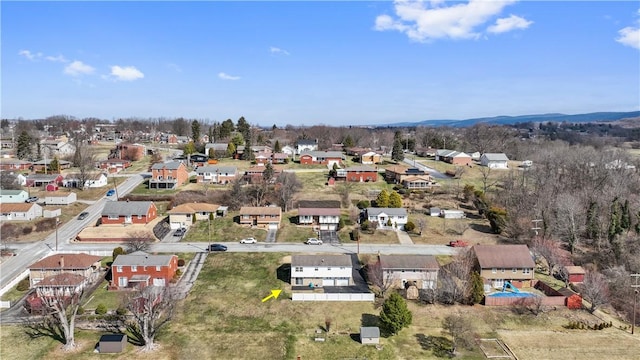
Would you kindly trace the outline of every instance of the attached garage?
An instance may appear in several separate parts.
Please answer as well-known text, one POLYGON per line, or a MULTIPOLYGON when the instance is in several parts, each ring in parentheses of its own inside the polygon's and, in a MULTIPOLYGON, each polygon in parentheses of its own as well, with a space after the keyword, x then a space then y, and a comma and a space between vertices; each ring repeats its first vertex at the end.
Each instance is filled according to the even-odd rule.
POLYGON ((341 279, 336 279, 336 286, 349 286, 349 279, 339 278, 341 279))
POLYGON ((278 224, 276 223, 271 223, 268 225, 268 229, 271 230, 277 230, 278 228, 278 224))
POLYGON ((165 286, 165 279, 163 278, 154 278, 153 281, 153 285, 156 286, 165 286))
POLYGON ((335 282, 334 279, 323 279, 322 281, 322 285, 325 286, 335 286, 335 282))

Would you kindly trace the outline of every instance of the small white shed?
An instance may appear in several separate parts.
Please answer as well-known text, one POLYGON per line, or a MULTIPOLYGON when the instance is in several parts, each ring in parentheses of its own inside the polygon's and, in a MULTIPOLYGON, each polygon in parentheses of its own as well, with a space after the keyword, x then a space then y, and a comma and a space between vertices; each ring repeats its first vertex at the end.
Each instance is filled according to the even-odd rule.
POLYGON ((460 210, 441 210, 441 216, 446 219, 461 219, 465 217, 464 211, 460 210))
POLYGON ((437 207, 431 207, 430 210, 430 216, 435 217, 439 217, 441 214, 441 209, 437 207))
POLYGON ((370 344, 375 345, 379 344, 380 340, 380 332, 379 327, 361 327, 360 330, 360 336, 361 344, 370 344))

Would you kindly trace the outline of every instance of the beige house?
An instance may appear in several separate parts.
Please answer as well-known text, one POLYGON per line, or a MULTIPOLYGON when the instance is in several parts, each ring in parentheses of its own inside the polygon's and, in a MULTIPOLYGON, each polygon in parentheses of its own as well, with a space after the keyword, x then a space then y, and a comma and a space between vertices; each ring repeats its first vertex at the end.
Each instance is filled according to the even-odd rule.
POLYGON ((169 215, 169 221, 171 229, 175 229, 193 225, 194 216, 196 221, 201 220, 208 221, 211 215, 215 218, 217 211, 220 207, 220 205, 204 203, 186 203, 174 207, 167 212, 169 215))
POLYGON ((409 285, 414 285, 420 289, 435 289, 437 285, 438 272, 440 267, 434 256, 430 255, 379 255, 380 267, 384 281, 391 283, 390 287, 397 288, 404 288, 409 285))
POLYGON ((239 214, 239 221, 241 225, 253 226, 270 229, 278 229, 280 225, 282 215, 280 207, 269 206, 267 207, 241 207, 239 214))
POLYGON ((475 245, 473 249, 476 259, 476 269, 487 284, 494 288, 502 289, 507 281, 517 288, 527 287, 531 287, 534 276, 535 262, 526 245, 475 245))
POLYGON ((96 279, 99 275, 102 257, 81 253, 79 254, 65 253, 48 256, 28 267, 29 271, 30 287, 32 288, 45 278, 64 273, 76 274, 82 276, 90 281, 96 279))

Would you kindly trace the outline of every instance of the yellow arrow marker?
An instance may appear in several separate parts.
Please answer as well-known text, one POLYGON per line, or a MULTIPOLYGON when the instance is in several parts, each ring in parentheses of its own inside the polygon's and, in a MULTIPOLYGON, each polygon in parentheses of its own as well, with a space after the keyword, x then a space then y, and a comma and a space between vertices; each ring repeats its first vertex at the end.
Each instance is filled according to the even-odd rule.
POLYGON ((266 297, 262 299, 262 302, 265 302, 271 298, 275 298, 277 299, 280 294, 282 290, 271 290, 271 294, 266 297))

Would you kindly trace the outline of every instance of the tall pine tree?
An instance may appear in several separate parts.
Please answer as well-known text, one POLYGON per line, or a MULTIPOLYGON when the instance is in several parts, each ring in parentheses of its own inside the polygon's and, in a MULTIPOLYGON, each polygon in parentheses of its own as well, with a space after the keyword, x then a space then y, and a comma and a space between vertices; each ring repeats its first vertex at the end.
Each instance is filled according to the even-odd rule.
POLYGON ((402 136, 400 131, 396 131, 394 135, 394 139, 392 151, 392 160, 396 161, 400 161, 404 160, 404 155, 402 145, 402 136))
POLYGON ((389 333, 394 335, 404 328, 409 326, 412 322, 412 312, 409 310, 405 301, 399 294, 394 292, 384 301, 380 315, 380 320, 382 325, 389 333))

